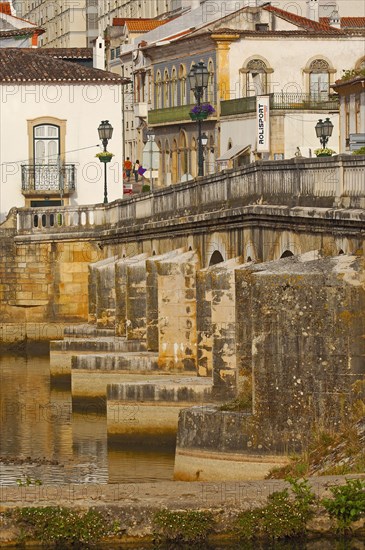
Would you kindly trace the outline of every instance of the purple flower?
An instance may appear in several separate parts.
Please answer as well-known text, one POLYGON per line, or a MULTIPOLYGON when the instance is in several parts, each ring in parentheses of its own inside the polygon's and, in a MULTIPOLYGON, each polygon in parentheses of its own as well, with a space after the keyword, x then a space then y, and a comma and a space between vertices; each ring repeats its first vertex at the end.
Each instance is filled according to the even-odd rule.
POLYGON ((199 114, 200 112, 204 112, 210 115, 215 111, 214 107, 208 103, 205 104, 199 105, 197 105, 191 109, 191 113, 195 114, 199 114))

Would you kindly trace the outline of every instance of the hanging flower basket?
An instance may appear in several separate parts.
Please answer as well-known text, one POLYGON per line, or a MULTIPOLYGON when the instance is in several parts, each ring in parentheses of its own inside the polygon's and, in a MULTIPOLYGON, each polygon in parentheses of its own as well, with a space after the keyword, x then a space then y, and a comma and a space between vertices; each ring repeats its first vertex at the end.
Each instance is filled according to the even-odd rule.
POLYGON ((215 110, 213 106, 208 103, 204 103, 206 104, 197 105, 193 108, 190 110, 189 114, 192 120, 203 120, 215 112, 215 110))
POLYGON ((320 148, 322 149, 318 149, 314 150, 314 154, 318 157, 330 157, 337 152, 329 148, 320 148))
POLYGON ((111 161, 111 160, 114 155, 113 153, 110 153, 106 151, 104 151, 95 155, 98 159, 99 157, 100 162, 107 163, 111 161))

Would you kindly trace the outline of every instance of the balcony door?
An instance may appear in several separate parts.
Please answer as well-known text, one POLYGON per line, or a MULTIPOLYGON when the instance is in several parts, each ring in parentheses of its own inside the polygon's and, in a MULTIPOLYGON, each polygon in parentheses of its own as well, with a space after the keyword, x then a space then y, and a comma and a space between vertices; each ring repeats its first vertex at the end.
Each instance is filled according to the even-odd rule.
POLYGON ((33 143, 34 173, 34 183, 35 189, 40 190, 42 189, 55 190, 59 189, 60 183, 60 168, 59 164, 60 154, 60 130, 59 126, 47 124, 34 126, 33 143))

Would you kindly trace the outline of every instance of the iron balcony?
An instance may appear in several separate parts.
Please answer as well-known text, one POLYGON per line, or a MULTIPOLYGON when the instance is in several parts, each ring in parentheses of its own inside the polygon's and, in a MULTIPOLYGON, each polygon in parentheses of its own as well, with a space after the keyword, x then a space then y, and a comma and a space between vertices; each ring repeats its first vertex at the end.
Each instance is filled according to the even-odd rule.
POLYGON ((63 195, 70 195, 75 191, 76 183, 76 168, 74 164, 31 164, 27 165, 22 165, 22 194, 25 195, 54 195, 58 196, 63 195))

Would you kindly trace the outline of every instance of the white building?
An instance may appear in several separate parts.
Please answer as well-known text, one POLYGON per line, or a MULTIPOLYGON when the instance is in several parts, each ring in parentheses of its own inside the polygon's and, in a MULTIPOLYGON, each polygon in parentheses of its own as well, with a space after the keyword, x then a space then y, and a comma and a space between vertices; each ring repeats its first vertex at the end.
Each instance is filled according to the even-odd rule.
MULTIPOLYGON (((187 76, 193 64, 202 61, 208 66, 209 80, 207 92, 203 100, 212 102, 217 111, 203 123, 203 129, 209 138, 205 153, 205 173, 214 173, 217 169, 248 162, 258 158, 281 159, 291 158, 297 153, 308 156, 320 145, 314 130, 317 119, 330 117, 335 127, 329 146, 339 153, 338 101, 331 97, 331 84, 342 75, 343 69, 352 69, 360 64, 364 54, 364 28, 361 28, 362 18, 356 18, 356 29, 342 29, 323 21, 318 22, 271 6, 234 10, 235 2, 227 2, 224 8, 231 7, 233 11, 223 17, 211 12, 207 21, 206 4, 146 34, 134 44, 133 60, 135 113, 148 105, 148 125, 153 126, 160 151, 159 185, 177 182, 197 174, 197 123, 190 120, 189 111, 196 103, 187 76), (261 96, 269 96, 270 130, 268 147, 264 150, 257 143, 256 99, 261 96)), ((121 54, 127 58, 127 49, 121 54)))
POLYGON ((115 154, 111 163, 107 165, 109 202, 122 196, 122 132, 121 91, 123 79, 115 74, 91 68, 86 68, 77 63, 66 62, 31 50, 5 48, 0 50, 0 163, 1 168, 0 215, 2 220, 12 207, 66 204, 90 204, 104 202, 104 166, 95 155, 103 150, 98 133, 98 126, 102 120, 109 120, 115 130, 108 146, 108 150, 115 154))

